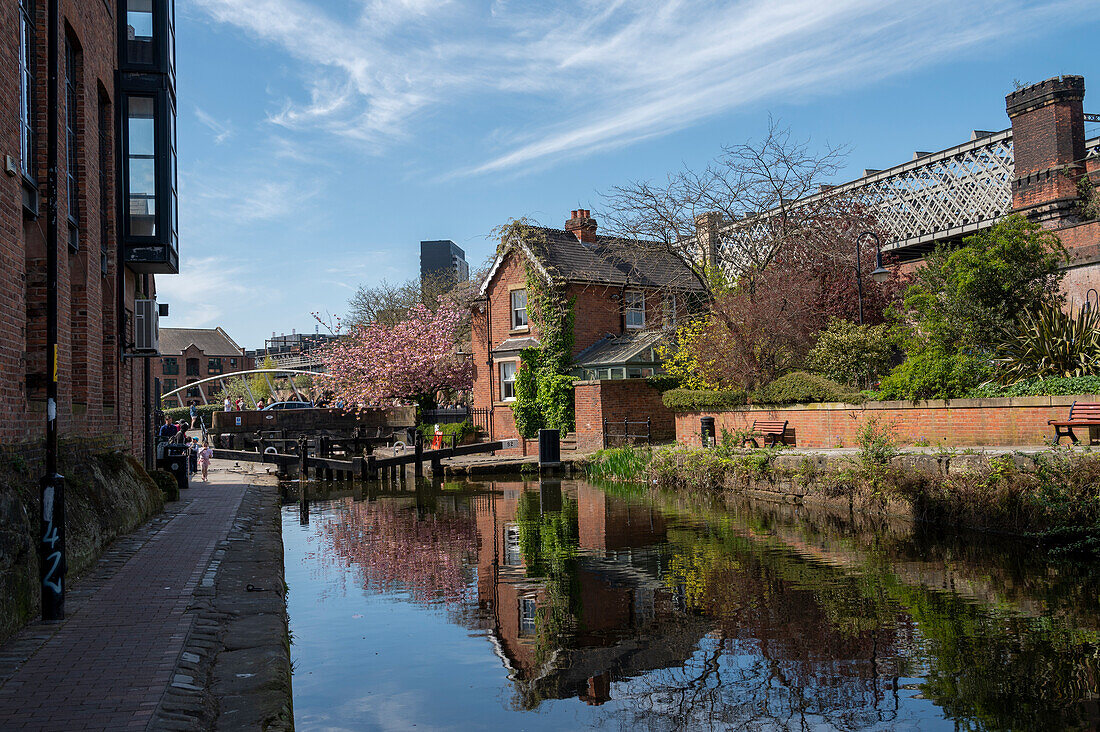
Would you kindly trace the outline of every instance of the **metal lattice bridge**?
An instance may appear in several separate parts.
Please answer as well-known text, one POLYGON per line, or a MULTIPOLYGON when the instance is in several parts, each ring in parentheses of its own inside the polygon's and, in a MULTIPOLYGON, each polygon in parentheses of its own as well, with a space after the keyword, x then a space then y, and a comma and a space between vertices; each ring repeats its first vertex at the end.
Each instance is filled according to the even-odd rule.
MULTIPOLYGON (((974 132, 970 141, 935 153, 916 153, 912 161, 881 171, 867 170, 862 178, 831 188, 792 204, 792 208, 820 205, 845 196, 872 212, 883 235, 884 250, 894 252, 903 260, 914 258, 931 249, 936 243, 951 240, 992 226, 1012 208, 1011 184, 1014 174, 1012 129, 994 133, 974 132)), ((726 266, 733 264, 737 253, 753 246, 751 242, 767 241, 770 220, 777 214, 771 211, 723 226, 719 256, 726 266)), ((1099 137, 1086 141, 1086 154, 1099 154, 1100 141, 1099 137)))

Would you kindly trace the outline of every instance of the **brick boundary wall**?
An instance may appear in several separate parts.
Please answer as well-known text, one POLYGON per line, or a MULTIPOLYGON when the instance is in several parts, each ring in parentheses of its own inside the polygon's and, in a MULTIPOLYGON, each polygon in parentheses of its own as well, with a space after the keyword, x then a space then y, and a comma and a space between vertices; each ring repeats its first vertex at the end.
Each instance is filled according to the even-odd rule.
MULTIPOLYGON (((676 418, 673 412, 664 406, 661 394, 643 379, 577 381, 574 385, 575 392, 577 451, 584 453, 604 448, 603 420, 610 422, 609 431, 614 435, 621 431, 623 420, 640 423, 650 418, 652 435, 654 443, 671 441, 677 437, 676 418), (617 431, 610 426, 618 423, 617 431)), ((631 434, 641 434, 646 430, 644 425, 634 424, 630 426, 631 434)))
MULTIPOLYGON (((861 405, 839 404, 817 404, 782 407, 754 407, 722 412, 680 412, 675 415, 677 442, 698 447, 700 443, 700 417, 713 416, 719 438, 724 428, 729 431, 748 430, 756 419, 788 419, 785 443, 802 448, 851 447, 857 445, 857 431, 871 417, 894 427, 900 444, 910 445, 918 441, 950 446, 1036 446, 1050 443, 1054 433, 1047 420, 1067 418, 1073 401, 1100 402, 1100 395, 1078 395, 930 401, 916 403, 900 401, 871 402, 861 405)), ((1076 435, 1087 443, 1089 431, 1079 429, 1076 435)))

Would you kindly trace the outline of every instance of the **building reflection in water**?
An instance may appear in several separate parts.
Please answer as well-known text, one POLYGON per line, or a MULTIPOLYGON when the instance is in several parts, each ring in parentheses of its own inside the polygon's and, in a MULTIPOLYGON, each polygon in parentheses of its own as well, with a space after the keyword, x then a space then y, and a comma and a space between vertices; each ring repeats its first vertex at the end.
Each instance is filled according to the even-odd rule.
POLYGON ((1012 721, 1022 705, 1036 718, 1074 723, 1096 719, 1096 638, 998 611, 971 600, 906 582, 917 561, 905 556, 854 571, 852 545, 798 539, 792 528, 764 515, 698 517, 657 508, 648 501, 617 496, 583 481, 464 483, 461 490, 430 490, 351 501, 321 530, 338 557, 355 567, 366 590, 402 594, 414 603, 443 606, 455 622, 484 632, 512 680, 516 709, 536 709, 544 700, 573 698, 598 707, 614 699, 618 723, 654 727, 818 723, 847 728, 899 724, 902 696, 929 699, 955 719, 996 727, 1012 721), (1021 693, 1041 666, 1048 685, 1021 693))

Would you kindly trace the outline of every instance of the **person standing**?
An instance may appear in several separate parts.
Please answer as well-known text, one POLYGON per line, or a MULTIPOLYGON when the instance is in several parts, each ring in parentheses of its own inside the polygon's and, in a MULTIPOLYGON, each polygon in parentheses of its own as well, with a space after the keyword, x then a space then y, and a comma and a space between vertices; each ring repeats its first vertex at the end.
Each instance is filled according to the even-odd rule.
POLYGON ((197 407, 196 402, 192 401, 190 407, 189 411, 190 421, 190 427, 193 429, 197 428, 198 415, 198 411, 197 407))
POLYGON ((223 410, 227 412, 232 411, 232 406, 230 398, 227 395, 224 400, 223 406, 223 410))
POLYGON ((177 426, 172 421, 171 417, 165 416, 163 424, 158 431, 158 437, 162 440, 169 440, 174 437, 177 431, 177 426))
POLYGON ((198 454, 198 459, 201 470, 202 479, 205 483, 208 479, 208 472, 210 463, 213 453, 213 451, 207 441, 203 441, 202 446, 198 454))

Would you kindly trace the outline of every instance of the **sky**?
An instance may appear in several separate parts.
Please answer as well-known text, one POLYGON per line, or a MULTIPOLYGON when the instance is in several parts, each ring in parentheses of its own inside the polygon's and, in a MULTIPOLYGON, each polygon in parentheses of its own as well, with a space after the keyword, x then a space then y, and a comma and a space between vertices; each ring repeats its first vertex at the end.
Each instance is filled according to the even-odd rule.
MULTIPOLYGON (((223 327, 242 347, 257 348, 273 333, 314 331, 316 318, 342 314, 358 286, 407 280, 418 275, 420 240, 451 239, 464 249, 473 271, 496 249, 491 231, 517 217, 561 228, 573 208, 601 209, 604 191, 635 180, 658 180, 682 166, 702 167, 726 146, 760 138, 771 115, 814 145, 849 144, 851 151, 836 183, 907 161, 915 150, 934 151, 968 140, 970 131, 1008 128, 1003 96, 1015 87, 1061 74, 1083 74, 1087 89, 1100 83, 1100 56, 1094 46, 1100 24, 1100 0, 1026 1, 1009 0, 667 0, 524 0, 176 0, 181 274, 157 276, 158 297, 172 308, 162 327, 223 327)), ((1100 112, 1100 90, 1085 96, 1085 112, 1100 112)), ((1100 135, 1100 125, 1088 125, 1087 136, 1100 135)))

